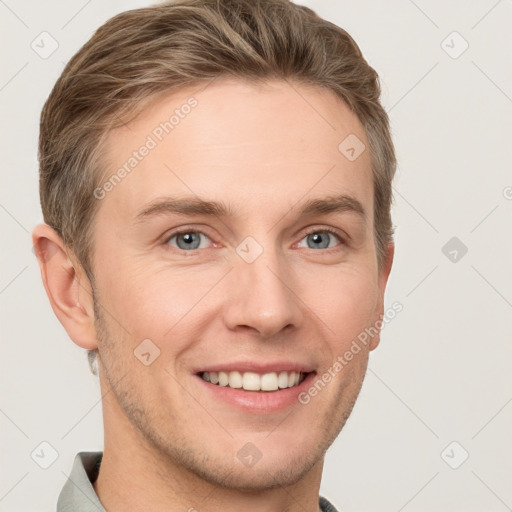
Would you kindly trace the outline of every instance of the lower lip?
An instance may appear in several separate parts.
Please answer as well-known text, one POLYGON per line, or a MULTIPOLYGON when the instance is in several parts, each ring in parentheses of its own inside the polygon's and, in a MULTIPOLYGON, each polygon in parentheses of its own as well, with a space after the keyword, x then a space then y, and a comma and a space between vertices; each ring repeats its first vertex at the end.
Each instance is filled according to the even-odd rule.
POLYGON ((193 376, 199 380, 206 392, 210 393, 215 399, 223 401, 238 408, 248 412, 263 413, 269 413, 279 411, 300 403, 298 399, 299 394, 309 388, 311 382, 314 378, 316 372, 310 372, 300 384, 289 388, 281 389, 274 391, 248 391, 241 388, 232 388, 228 386, 220 386, 206 381, 198 375, 193 376))

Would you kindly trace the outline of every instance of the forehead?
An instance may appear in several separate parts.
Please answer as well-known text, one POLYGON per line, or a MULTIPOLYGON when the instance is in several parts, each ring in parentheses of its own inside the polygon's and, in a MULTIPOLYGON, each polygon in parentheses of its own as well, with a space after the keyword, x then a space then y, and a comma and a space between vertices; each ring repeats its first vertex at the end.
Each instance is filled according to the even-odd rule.
POLYGON ((331 92, 321 88, 283 81, 255 83, 223 79, 205 85, 186 88, 158 98, 134 120, 109 134, 104 149, 105 176, 99 184, 108 190, 101 204, 100 213, 120 222, 134 221, 141 208, 164 195, 192 195, 229 204, 242 215, 253 215, 255 211, 278 215, 298 202, 345 193, 364 204, 370 221, 373 213, 373 184, 367 140, 361 123, 348 106, 331 92))

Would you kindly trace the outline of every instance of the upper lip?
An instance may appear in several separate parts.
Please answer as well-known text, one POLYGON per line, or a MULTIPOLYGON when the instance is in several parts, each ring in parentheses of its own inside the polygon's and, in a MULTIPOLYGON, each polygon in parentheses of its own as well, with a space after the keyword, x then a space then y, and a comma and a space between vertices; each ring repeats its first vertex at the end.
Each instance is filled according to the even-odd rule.
POLYGON ((241 361, 239 362, 229 362, 199 367, 194 370, 194 373, 227 371, 252 372, 262 374, 274 372, 278 373, 282 371, 291 372, 309 373, 313 371, 313 369, 310 365, 291 361, 258 362, 254 361, 241 361))

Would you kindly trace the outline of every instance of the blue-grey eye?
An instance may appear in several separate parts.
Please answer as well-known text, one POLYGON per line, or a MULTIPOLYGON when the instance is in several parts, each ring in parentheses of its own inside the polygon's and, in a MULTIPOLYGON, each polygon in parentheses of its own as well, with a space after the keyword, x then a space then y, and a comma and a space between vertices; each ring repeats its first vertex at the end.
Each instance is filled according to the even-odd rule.
POLYGON ((319 230, 306 235, 303 240, 307 240, 307 247, 313 249, 321 249, 330 248, 335 246, 339 243, 340 239, 336 234, 329 231, 323 231, 319 230), (333 244, 330 243, 334 240, 333 244))
POLYGON ((208 239, 205 234, 195 231, 190 231, 188 232, 177 233, 171 237, 168 241, 169 244, 180 249, 185 250, 193 250, 206 247, 208 243, 201 245, 201 237, 208 239), (175 240, 175 244, 171 242, 175 240))

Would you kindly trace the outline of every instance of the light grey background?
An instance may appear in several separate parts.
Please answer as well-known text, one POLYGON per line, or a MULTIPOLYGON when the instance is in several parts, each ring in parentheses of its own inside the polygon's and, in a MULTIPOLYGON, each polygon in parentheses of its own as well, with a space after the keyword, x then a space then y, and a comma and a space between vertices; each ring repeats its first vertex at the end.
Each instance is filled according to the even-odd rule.
MULTIPOLYGON (((383 81, 383 102, 390 115, 399 162, 395 191, 396 256, 387 294, 387 305, 399 300, 405 309, 383 331, 381 346, 371 355, 368 374, 352 417, 327 455, 321 492, 343 511, 512 511, 512 442, 511 241, 512 178, 511 174, 512 82, 512 4, 510 0, 449 1, 314 0, 302 2, 351 33, 383 81), (469 249, 465 255, 458 249, 441 249, 454 236, 469 249), (457 470, 449 467, 458 465, 467 451, 469 457, 457 470), (455 59, 466 43, 470 46, 455 59)), ((0 0, 1 65, 0 92, 2 126, 0 212, 1 233, 0 300, 1 321, 0 420, 1 438, 0 511, 52 511, 77 451, 102 449, 103 437, 99 382, 89 371, 85 352, 70 341, 49 306, 31 247, 31 230, 41 219, 38 192, 37 144, 39 111, 66 62, 103 22, 120 11, 149 4, 143 1, 53 0, 44 2, 0 0), (58 451, 58 459, 47 469, 40 468, 30 455, 45 440, 58 451), (44 60, 30 46, 46 30, 58 43, 58 49, 44 60)))

